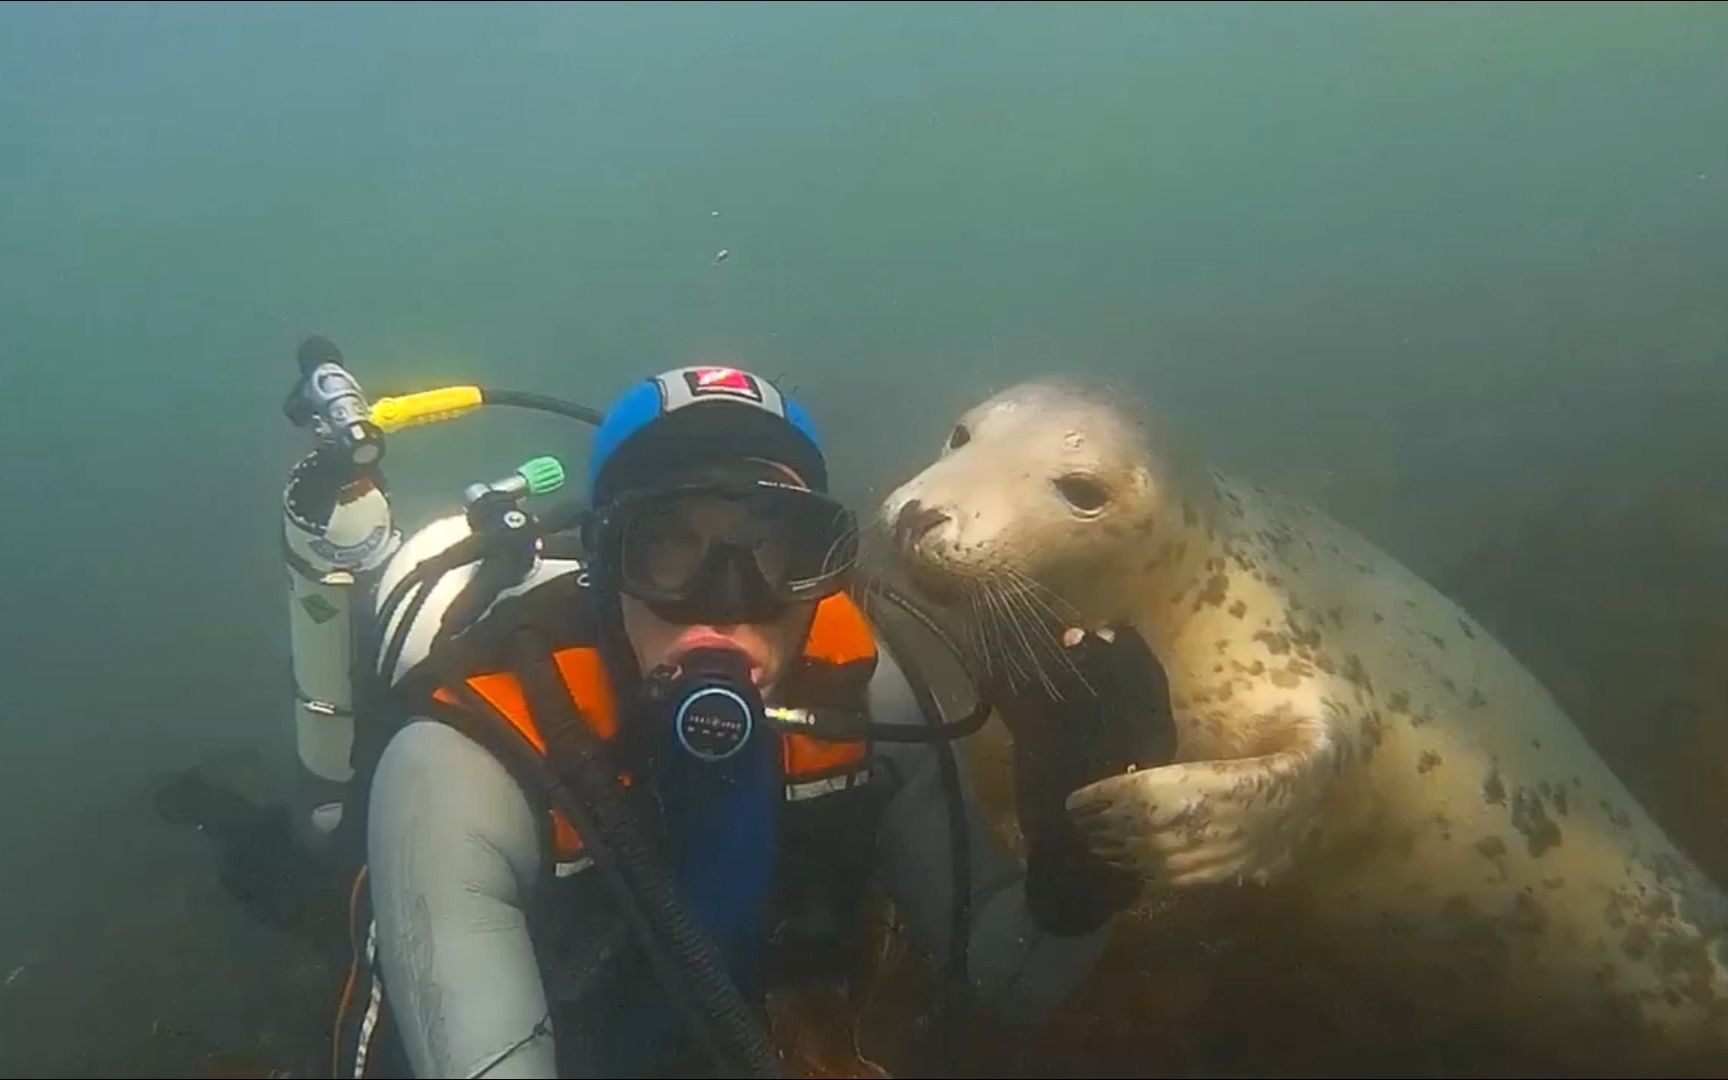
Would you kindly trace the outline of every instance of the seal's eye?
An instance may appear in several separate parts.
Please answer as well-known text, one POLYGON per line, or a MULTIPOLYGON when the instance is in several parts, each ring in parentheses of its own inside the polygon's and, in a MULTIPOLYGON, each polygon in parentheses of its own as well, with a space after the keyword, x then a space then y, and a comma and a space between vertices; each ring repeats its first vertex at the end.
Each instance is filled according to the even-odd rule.
POLYGON ((966 426, 962 424, 956 426, 950 436, 946 447, 951 450, 960 448, 970 441, 970 433, 966 426))
POLYGON ((1109 492, 1098 482, 1085 476, 1072 474, 1055 479, 1054 484, 1061 497, 1078 511, 1088 514, 1100 512, 1110 500, 1109 492))

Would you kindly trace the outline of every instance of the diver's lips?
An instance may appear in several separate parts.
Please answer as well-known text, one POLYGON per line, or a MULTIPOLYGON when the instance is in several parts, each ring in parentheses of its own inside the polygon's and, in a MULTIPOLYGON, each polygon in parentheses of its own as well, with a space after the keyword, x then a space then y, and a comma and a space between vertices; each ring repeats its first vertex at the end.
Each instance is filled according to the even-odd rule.
POLYGON ((695 650, 708 648, 729 650, 745 657, 749 661, 751 679, 756 685, 761 686, 765 673, 765 658, 759 655, 744 642, 712 631, 702 630, 692 630, 683 635, 675 642, 669 658, 673 663, 681 663, 684 657, 695 650))

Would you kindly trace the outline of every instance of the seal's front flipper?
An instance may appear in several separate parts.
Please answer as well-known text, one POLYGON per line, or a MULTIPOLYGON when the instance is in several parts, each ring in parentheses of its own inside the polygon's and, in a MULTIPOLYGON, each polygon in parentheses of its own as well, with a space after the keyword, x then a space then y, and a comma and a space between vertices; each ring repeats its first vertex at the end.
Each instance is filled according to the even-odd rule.
POLYGON ((1151 881, 1178 886, 1248 880, 1262 883, 1286 869, 1299 842, 1316 823, 1316 811, 1334 771, 1337 752, 1320 722, 1290 724, 1290 743, 1276 752, 1250 758, 1165 765, 1099 781, 1075 792, 1066 802, 1072 821, 1093 852, 1110 864, 1130 870, 1151 881))

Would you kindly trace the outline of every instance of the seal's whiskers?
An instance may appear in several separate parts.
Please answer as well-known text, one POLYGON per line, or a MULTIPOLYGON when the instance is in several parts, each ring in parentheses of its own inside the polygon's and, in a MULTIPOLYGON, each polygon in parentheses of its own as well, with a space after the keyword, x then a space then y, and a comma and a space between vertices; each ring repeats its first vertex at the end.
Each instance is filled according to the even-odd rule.
MULTIPOLYGON (((1041 614, 1034 605, 1037 598, 1023 584, 1012 582, 1005 592, 1024 614, 1022 622, 1030 631, 1032 639, 1042 650, 1035 655, 1041 658, 1046 652, 1054 661, 1055 665, 1090 691, 1091 687, 1062 646, 1059 639, 1060 630, 1056 621, 1047 613, 1041 614)), ((1063 690, 1048 676, 1040 658, 1040 676, 1053 700, 1063 700, 1063 690)))

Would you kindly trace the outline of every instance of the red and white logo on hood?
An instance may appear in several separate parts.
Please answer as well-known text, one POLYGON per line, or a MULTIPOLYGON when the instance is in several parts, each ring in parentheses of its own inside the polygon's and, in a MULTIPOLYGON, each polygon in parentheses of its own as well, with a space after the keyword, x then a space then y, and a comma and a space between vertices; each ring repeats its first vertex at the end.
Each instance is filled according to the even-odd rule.
POLYGON ((698 367, 687 370, 683 373, 690 395, 697 398, 720 395, 739 398, 758 404, 764 403, 764 395, 756 378, 748 373, 734 368, 724 367, 698 367))

